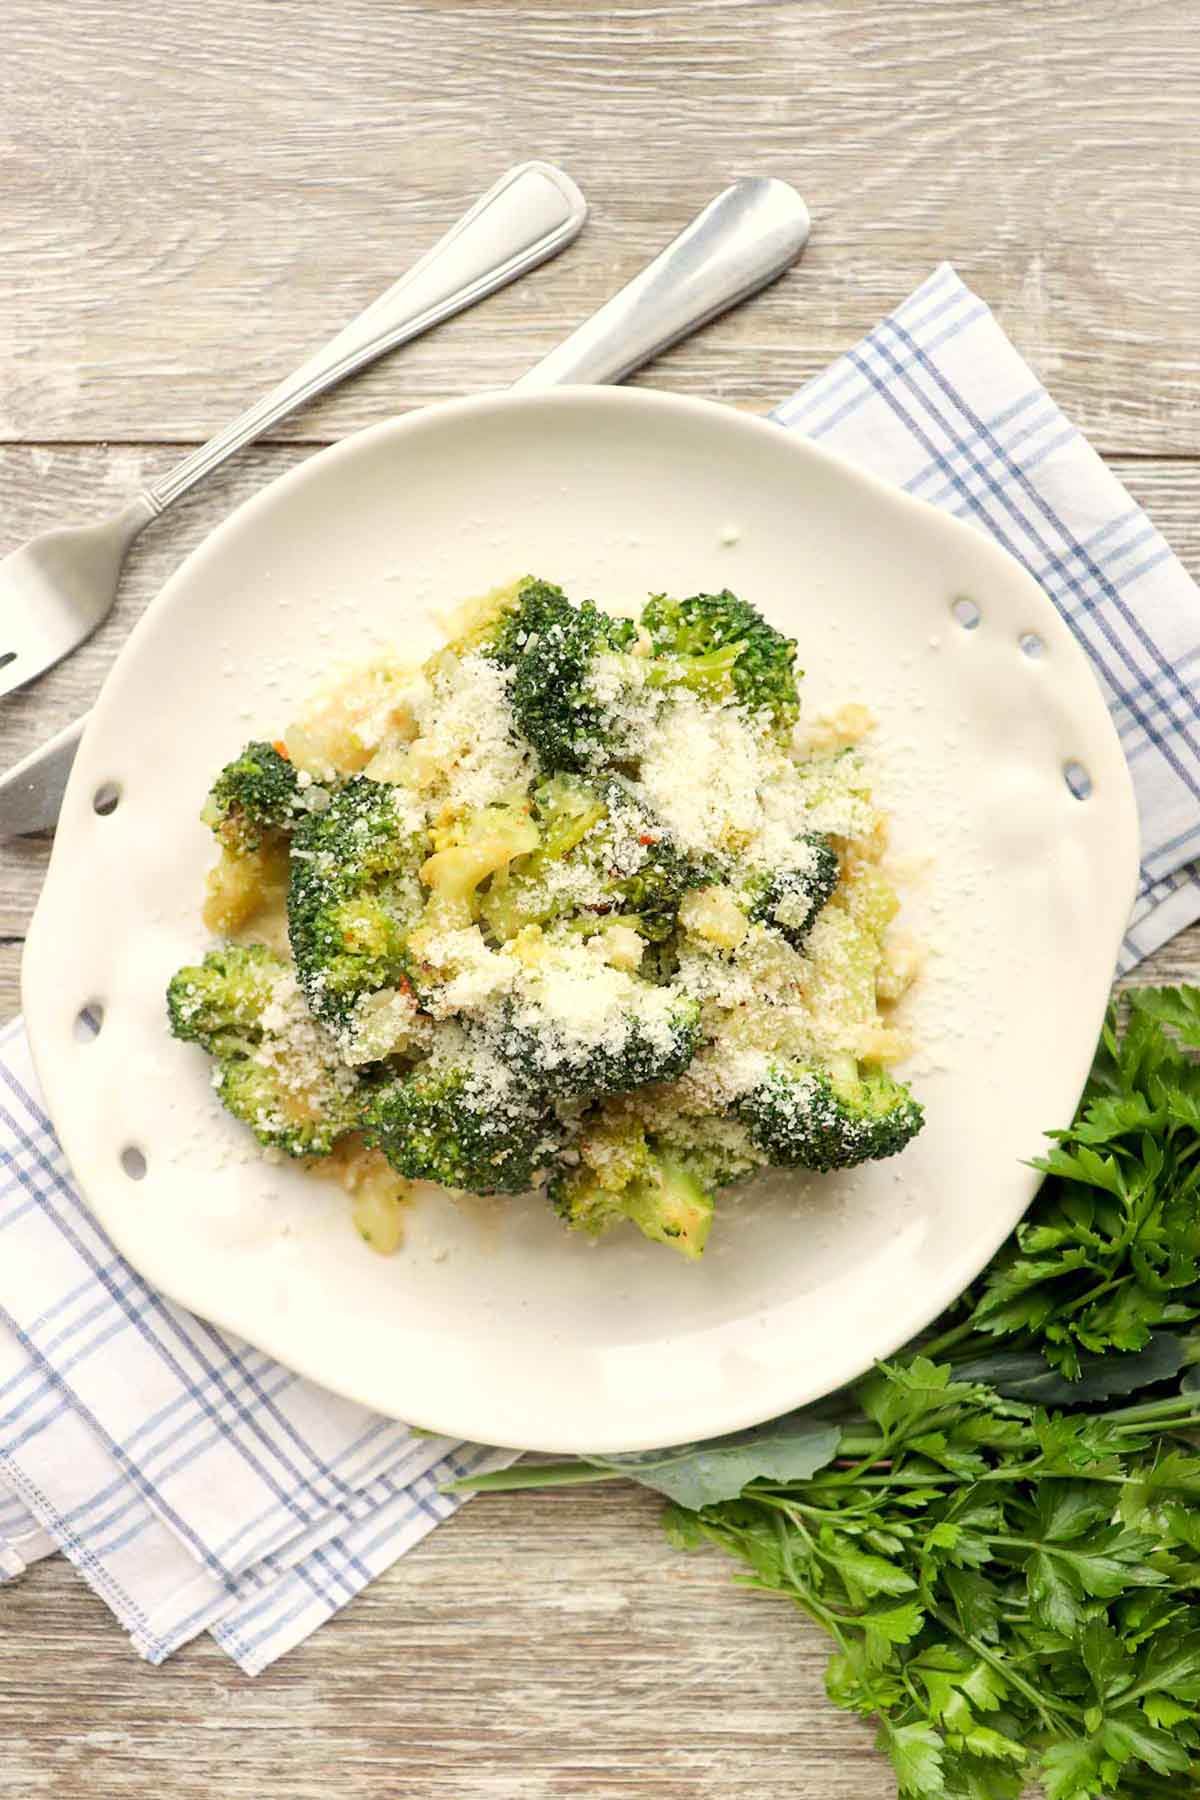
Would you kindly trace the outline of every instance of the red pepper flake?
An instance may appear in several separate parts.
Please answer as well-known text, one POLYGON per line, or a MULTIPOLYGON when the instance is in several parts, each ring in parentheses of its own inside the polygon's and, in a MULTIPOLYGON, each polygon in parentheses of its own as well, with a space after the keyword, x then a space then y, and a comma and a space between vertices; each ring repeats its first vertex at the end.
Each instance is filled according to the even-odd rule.
POLYGON ((647 833, 641 833, 638 840, 640 845, 647 846, 657 843, 657 839, 653 834, 647 833))
POLYGON ((273 749, 286 761, 290 761, 290 755, 286 743, 282 740, 274 740, 272 744, 273 749))

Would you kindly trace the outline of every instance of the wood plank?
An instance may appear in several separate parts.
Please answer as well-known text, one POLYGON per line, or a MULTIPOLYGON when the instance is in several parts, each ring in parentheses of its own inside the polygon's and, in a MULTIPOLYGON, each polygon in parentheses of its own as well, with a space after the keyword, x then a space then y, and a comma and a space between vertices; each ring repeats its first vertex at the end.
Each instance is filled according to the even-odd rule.
POLYGON ((5 1715, 0 1797, 22 1800, 95 1791, 108 1800, 162 1793, 175 1800, 327 1799, 332 1771, 341 1800, 446 1796, 448 1800, 629 1800, 716 1800, 772 1792, 819 1792, 824 1800, 887 1800, 896 1790, 863 1725, 836 1713, 822 1695, 825 1642, 793 1609, 733 1586, 730 1565, 714 1552, 684 1556, 668 1548, 658 1524, 659 1503, 645 1491, 625 1486, 476 1499, 319 1633, 252 1684, 204 1639, 155 1672, 136 1664, 107 1611, 63 1561, 39 1565, 6 1594, 0 1673, 5 1715))
POLYGON ((0 90, 7 178, 0 241, 13 274, 0 293, 0 435, 15 440, 199 440, 239 410, 381 290, 510 162, 535 153, 561 161, 582 183, 595 209, 585 240, 548 269, 445 328, 308 412, 290 432, 323 439, 423 401, 509 382, 632 273, 735 172, 789 177, 810 199, 816 230, 805 264, 765 297, 676 351, 652 374, 656 383, 760 408, 843 349, 947 256, 993 305, 1067 408, 1103 448, 1163 453, 1200 450, 1200 387, 1195 339, 1195 245, 1200 234, 1200 169, 1192 152, 1200 52, 1191 0, 1130 7, 1113 0, 1016 7, 1008 0, 876 0, 850 8, 834 0, 644 0, 602 11, 582 0, 389 5, 350 0, 323 11, 249 0, 226 17, 200 0, 151 9, 141 0, 8 0, 0 90))

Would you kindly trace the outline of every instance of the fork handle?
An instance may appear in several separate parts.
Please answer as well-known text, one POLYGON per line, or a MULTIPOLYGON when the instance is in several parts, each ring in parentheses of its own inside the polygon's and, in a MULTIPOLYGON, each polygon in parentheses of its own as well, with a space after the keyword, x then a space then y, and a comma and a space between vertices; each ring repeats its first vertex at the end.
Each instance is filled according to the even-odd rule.
POLYGON ((534 160, 510 169, 414 267, 280 385, 140 495, 153 518, 225 460, 326 389, 382 355, 470 305, 548 259, 574 239, 586 218, 586 204, 574 181, 552 165, 534 160))

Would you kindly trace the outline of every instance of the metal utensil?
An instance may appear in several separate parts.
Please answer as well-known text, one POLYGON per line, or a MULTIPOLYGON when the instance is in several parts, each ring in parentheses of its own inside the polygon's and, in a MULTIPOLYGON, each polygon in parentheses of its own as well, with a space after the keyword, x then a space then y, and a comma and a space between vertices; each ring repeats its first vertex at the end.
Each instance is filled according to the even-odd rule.
POLYGON ((133 541, 150 521, 223 462, 315 396, 382 355, 526 273, 570 243, 582 228, 588 208, 571 178, 550 164, 531 162, 510 169, 413 268, 279 386, 133 500, 116 517, 95 525, 53 530, 35 537, 0 563, 0 696, 21 686, 70 653, 94 631, 112 609, 123 562, 133 541))
MULTIPOLYGON (((809 237, 809 216, 802 198, 782 180, 742 179, 718 195, 673 242, 621 291, 514 385, 519 388, 617 381, 713 317, 768 285, 797 258, 809 237)), ((28 834, 54 825, 72 763, 88 715, 71 723, 0 778, 0 835, 28 834)))

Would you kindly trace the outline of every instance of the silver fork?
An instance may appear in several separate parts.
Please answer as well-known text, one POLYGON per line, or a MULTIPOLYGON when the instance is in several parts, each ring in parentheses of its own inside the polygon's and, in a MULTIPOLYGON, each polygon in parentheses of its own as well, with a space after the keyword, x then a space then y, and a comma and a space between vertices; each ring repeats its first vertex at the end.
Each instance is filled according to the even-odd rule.
MULTIPOLYGON (((513 385, 519 388, 619 381, 712 318, 768 285, 798 257, 809 236, 809 215, 802 197, 783 180, 747 177, 724 190, 637 276, 513 385)), ((70 770, 89 715, 73 721, 0 777, 0 837, 45 830, 55 824, 70 770)))
POLYGON ((75 649, 96 629, 112 609, 124 560, 137 535, 166 508, 227 459, 317 395, 379 357, 536 267, 575 239, 587 216, 586 202, 573 181, 551 164, 531 162, 511 168, 423 258, 297 371, 113 517, 98 524, 51 530, 34 538, 0 562, 0 697, 27 683, 75 649))

